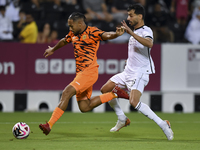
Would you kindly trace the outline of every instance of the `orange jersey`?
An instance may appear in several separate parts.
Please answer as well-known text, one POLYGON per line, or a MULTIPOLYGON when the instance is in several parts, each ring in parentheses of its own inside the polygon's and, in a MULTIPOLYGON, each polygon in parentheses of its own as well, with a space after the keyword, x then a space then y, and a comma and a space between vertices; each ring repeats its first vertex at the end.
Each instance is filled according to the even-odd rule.
POLYGON ((97 61, 97 51, 99 47, 100 41, 104 39, 102 39, 102 33, 103 35, 104 31, 102 31, 96 27, 87 26, 85 30, 81 33, 76 36, 74 35, 72 31, 71 31, 67 34, 65 38, 66 42, 70 43, 72 42, 74 49, 74 54, 76 62, 76 71, 77 73, 89 67, 96 66, 98 66, 97 61))

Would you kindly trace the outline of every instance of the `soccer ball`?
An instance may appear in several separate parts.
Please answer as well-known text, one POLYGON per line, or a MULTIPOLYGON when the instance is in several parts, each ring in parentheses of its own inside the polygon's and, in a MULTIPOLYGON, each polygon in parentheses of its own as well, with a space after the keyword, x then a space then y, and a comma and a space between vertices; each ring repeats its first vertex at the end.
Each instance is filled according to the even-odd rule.
POLYGON ((30 129, 28 125, 26 123, 22 122, 17 122, 19 123, 16 123, 13 127, 12 131, 15 138, 19 139, 23 139, 28 137, 30 133, 30 129))

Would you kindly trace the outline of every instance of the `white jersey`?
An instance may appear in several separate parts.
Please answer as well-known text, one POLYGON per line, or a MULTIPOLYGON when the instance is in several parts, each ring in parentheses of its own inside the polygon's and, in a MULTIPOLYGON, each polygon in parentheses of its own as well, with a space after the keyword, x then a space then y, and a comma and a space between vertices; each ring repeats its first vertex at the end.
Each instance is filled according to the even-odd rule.
MULTIPOLYGON (((128 58, 126 64, 125 69, 124 71, 128 73, 132 73, 139 72, 149 74, 155 73, 155 67, 152 59, 150 55, 150 50, 152 49, 145 46, 140 43, 132 36, 131 36, 129 40, 128 49, 128 58)), ((148 37, 152 39, 153 41, 153 34, 152 30, 148 27, 147 26, 143 26, 139 28, 135 30, 134 29, 134 33, 141 37, 145 38, 148 37)))

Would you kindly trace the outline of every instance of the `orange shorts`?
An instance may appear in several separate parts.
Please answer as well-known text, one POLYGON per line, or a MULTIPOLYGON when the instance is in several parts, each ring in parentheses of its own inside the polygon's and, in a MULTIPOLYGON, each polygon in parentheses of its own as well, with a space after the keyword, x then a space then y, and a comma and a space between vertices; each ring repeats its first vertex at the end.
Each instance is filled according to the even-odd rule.
POLYGON ((94 83, 97 81, 98 77, 98 67, 91 67, 93 68, 88 68, 81 72, 77 73, 76 77, 74 79, 70 84, 71 85, 76 89, 76 95, 77 101, 89 99, 91 97, 94 83))

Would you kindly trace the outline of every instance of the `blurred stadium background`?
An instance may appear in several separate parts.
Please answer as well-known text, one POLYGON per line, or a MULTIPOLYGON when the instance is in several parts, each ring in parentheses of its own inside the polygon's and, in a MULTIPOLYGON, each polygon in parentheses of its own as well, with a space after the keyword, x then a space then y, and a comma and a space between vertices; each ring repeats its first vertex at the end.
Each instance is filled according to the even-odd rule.
MULTIPOLYGON (((20 42, 18 38, 20 31, 17 26, 20 21, 20 13, 24 12, 28 12, 32 14, 38 26, 38 35, 42 35, 46 22, 50 25, 49 36, 54 30, 57 34, 56 41, 63 37, 68 33, 67 18, 74 11, 78 11, 85 13, 82 0, 77 0, 76 3, 68 3, 64 0, 0 0, 0 5, 6 6, 6 10, 12 9, 18 12, 16 18, 12 20, 13 30, 13 38, 9 40, 0 39, 0 111, 4 112, 27 111, 53 111, 57 105, 63 89, 68 84, 69 84, 75 75, 75 65, 72 45, 70 44, 58 51, 52 56, 47 59, 43 57, 44 50, 49 46, 55 45, 55 41, 45 42, 37 42, 33 44, 25 44, 20 42)), ((133 2, 139 2, 145 6, 146 12, 146 25, 151 26, 155 30, 163 25, 171 35, 171 39, 166 36, 162 36, 165 38, 157 38, 151 52, 156 68, 156 74, 150 76, 150 82, 146 88, 141 100, 150 106, 153 111, 168 113, 180 112, 187 113, 200 112, 200 45, 192 43, 184 36, 188 25, 192 17, 193 12, 199 1, 197 0, 188 0, 186 22, 180 22, 176 17, 177 12, 171 10, 173 0, 133 0, 133 2), (154 10, 156 4, 160 5, 162 13, 161 17, 156 16, 154 10), (157 18, 156 22, 153 18, 157 18)), ((122 71, 127 57, 127 46, 128 36, 122 38, 115 41, 106 41, 101 43, 98 53, 99 73, 99 78, 97 82, 94 86, 93 96, 101 94, 99 90, 104 83, 112 76, 117 73, 122 71)), ((106 31, 113 31, 118 24, 117 20, 107 21, 93 20, 86 22, 90 25, 95 26, 106 31)), ((135 110, 130 105, 128 101, 120 99, 120 103, 124 111, 127 113, 135 110)), ((75 112, 80 112, 76 103, 75 97, 73 97, 66 111, 75 112)), ((113 111, 108 104, 104 104, 92 110, 95 112, 102 112, 113 111)), ((112 14, 112 6, 115 0, 106 0, 105 3, 107 6, 108 12, 112 14)), ((164 35, 164 33, 159 34, 164 35)))

